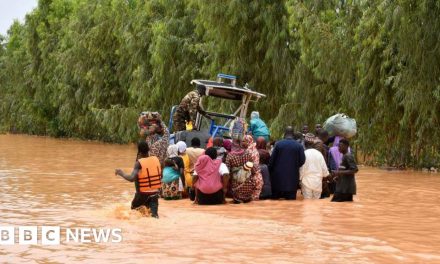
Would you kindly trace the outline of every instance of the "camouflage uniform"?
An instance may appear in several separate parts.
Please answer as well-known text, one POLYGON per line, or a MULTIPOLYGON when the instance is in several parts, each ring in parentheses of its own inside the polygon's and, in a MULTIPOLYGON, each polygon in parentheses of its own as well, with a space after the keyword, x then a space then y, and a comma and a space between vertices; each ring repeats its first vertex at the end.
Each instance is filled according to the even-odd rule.
POLYGON ((194 126, 197 116, 197 112, 201 110, 200 105, 199 106, 201 95, 196 91, 192 91, 187 94, 182 100, 175 112, 173 118, 173 127, 174 132, 182 131, 186 130, 186 122, 191 120, 194 126))

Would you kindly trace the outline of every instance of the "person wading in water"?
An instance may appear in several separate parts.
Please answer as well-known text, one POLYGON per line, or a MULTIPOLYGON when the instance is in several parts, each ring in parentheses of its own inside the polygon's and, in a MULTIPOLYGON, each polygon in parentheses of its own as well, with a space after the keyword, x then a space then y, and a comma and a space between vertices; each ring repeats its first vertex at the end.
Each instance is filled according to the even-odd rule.
POLYGON ((331 201, 336 202, 353 201, 353 197, 356 193, 356 189, 355 174, 359 171, 353 155, 349 151, 349 141, 345 139, 341 139, 338 146, 340 153, 343 153, 342 161, 340 164, 339 169, 331 173, 336 177, 336 183, 335 192, 333 197, 331 201))
POLYGON ((140 209, 140 207, 144 206, 149 209, 152 217, 158 218, 158 206, 159 190, 161 186, 161 182, 162 174, 160 160, 155 156, 148 156, 149 149, 148 144, 144 141, 138 143, 138 148, 139 158, 135 163, 134 168, 131 175, 126 174, 120 169, 115 169, 115 174, 118 175, 131 182, 135 182, 136 193, 131 205, 131 209, 140 209))
POLYGON ((279 141, 276 143, 271 156, 269 164, 269 168, 271 177, 272 195, 273 200, 282 198, 290 200, 295 200, 299 181, 299 172, 300 168, 305 162, 304 147, 294 139, 294 135, 293 128, 289 126, 285 130, 285 134, 284 139, 279 141))

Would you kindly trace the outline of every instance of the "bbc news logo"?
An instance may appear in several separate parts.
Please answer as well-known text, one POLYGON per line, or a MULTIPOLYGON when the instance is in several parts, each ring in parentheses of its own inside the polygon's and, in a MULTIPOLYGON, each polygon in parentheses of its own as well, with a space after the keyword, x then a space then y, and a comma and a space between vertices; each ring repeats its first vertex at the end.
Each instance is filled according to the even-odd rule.
POLYGON ((18 243, 20 245, 35 245, 39 244, 46 245, 58 245, 62 242, 69 243, 118 243, 122 242, 122 230, 117 228, 113 229, 107 228, 64 228, 62 233, 61 227, 57 226, 22 226, 18 227, 10 226, 0 226, 0 245, 13 245, 18 243), (18 241, 16 238, 18 234, 18 241))

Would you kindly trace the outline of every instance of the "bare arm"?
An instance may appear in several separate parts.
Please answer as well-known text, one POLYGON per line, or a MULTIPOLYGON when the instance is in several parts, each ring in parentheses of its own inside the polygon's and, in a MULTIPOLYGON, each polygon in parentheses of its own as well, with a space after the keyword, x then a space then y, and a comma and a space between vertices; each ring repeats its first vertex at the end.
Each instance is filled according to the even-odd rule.
POLYGON ((132 182, 136 180, 138 174, 141 167, 139 162, 136 162, 132 172, 131 174, 127 174, 121 169, 115 169, 115 175, 118 175, 122 177, 126 180, 132 182))

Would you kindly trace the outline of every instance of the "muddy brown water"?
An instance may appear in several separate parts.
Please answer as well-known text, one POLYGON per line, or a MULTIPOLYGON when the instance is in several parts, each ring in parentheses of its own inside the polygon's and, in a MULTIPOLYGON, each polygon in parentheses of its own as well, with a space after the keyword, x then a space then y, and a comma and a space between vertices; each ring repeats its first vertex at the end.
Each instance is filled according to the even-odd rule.
POLYGON ((134 190, 134 185, 114 175, 114 167, 132 168, 136 152, 135 145, 119 145, 18 135, 0 135, 0 226, 59 226, 63 228, 87 227, 96 228, 122 228, 122 243, 62 243, 56 246, 30 245, 0 245, 0 263, 206 263, 269 263, 440 263, 440 175, 407 171, 387 171, 362 167, 357 175, 358 193, 354 203, 330 203, 329 199, 313 201, 261 201, 243 205, 228 205, 205 207, 193 205, 188 200, 174 201, 160 201, 159 220, 142 217, 128 209, 134 190))

